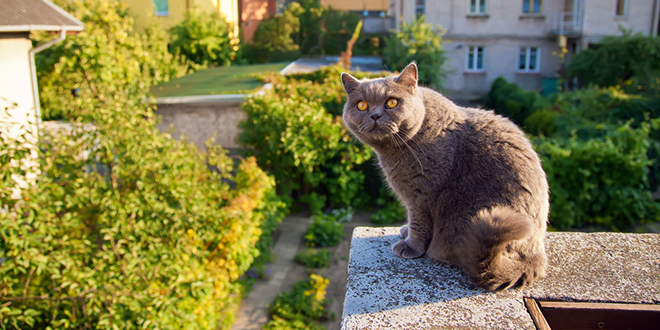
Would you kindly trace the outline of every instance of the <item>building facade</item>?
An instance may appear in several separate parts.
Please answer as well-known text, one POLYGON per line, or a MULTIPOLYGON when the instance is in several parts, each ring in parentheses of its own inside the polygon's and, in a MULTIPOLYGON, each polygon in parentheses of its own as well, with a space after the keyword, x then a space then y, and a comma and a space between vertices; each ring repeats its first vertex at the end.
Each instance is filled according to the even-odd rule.
POLYGON ((119 0, 129 5, 129 13, 135 20, 136 29, 141 30, 146 27, 150 19, 154 18, 163 28, 170 28, 183 20, 188 11, 194 9, 211 12, 216 12, 223 16, 233 28, 233 36, 238 36, 239 26, 239 0, 119 0))
POLYGON ((645 34, 658 35, 658 11, 660 7, 660 0, 513 0, 505 1, 483 0, 390 0, 389 13, 397 19, 396 25, 400 26, 401 21, 411 22, 417 15, 425 15, 427 22, 438 26, 439 32, 444 31, 443 48, 447 51, 448 61, 445 66, 451 71, 444 84, 447 94, 453 97, 463 99, 477 98, 488 91, 493 80, 500 76, 529 90, 542 90, 545 81, 554 81, 564 65, 570 61, 571 56, 606 36, 622 35, 620 27, 645 34), (562 48, 567 52, 562 58, 562 48))

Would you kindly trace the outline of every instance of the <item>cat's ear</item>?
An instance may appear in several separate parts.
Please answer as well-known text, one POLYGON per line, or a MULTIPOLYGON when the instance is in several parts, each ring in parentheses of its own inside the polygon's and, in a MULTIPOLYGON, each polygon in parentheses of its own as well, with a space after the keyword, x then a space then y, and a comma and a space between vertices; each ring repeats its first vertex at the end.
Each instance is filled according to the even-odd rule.
POLYGON ((342 73, 341 76, 341 80, 343 84, 345 91, 349 94, 358 87, 360 83, 359 82, 356 78, 351 75, 347 73, 342 73))
POLYGON ((413 89, 417 87, 418 79, 418 69, 416 63, 412 62, 400 73, 398 77, 396 77, 394 81, 399 84, 407 87, 411 87, 413 89))

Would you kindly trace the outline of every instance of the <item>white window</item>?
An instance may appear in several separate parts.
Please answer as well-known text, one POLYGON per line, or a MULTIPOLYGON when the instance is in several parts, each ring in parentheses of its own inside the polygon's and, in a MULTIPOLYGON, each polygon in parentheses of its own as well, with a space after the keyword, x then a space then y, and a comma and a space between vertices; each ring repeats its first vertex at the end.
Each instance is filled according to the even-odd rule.
POLYGON ((525 72, 539 72, 540 54, 540 48, 536 47, 521 47, 519 54, 518 67, 518 71, 525 72))
POLYGON ((485 50, 483 46, 469 46, 468 49, 467 56, 466 71, 479 72, 484 71, 485 63, 485 50))
POLYGON ((152 0, 152 5, 154 9, 154 12, 156 16, 169 16, 168 1, 169 0, 152 0))
POLYGON ((417 16, 424 15, 425 15, 425 0, 415 0, 416 8, 415 6, 416 14, 417 16))
POLYGON ((626 0, 617 0, 616 6, 616 10, 615 12, 616 16, 620 16, 620 17, 628 15, 627 14, 628 1, 626 0))
POLYGON ((542 0, 523 0, 523 6, 522 13, 527 14, 540 14, 541 12, 542 0))
POLYGON ((482 15, 486 14, 486 0, 469 0, 469 14, 478 15, 482 15))

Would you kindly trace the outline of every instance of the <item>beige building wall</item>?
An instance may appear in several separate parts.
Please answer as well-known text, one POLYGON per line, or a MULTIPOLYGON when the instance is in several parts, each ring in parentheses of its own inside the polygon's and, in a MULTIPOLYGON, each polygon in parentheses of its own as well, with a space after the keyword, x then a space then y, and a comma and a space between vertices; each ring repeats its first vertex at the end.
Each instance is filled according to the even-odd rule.
MULTIPOLYGON (((438 31, 445 30, 443 46, 449 57, 446 68, 452 71, 443 85, 449 95, 467 99, 482 95, 488 91, 493 80, 500 76, 527 89, 540 91, 544 77, 550 78, 556 77, 562 63, 558 55, 561 50, 558 45, 557 35, 553 31, 553 24, 563 13, 574 10, 576 5, 581 7, 581 34, 569 35, 567 45, 570 51, 576 51, 609 35, 621 35, 619 25, 637 32, 648 34, 657 26, 658 16, 658 0, 628 0, 626 15, 619 17, 615 16, 617 0, 542 0, 541 12, 537 14, 523 14, 523 0, 498 1, 486 0, 486 13, 477 15, 469 13, 470 0, 425 0, 424 12, 427 22, 438 26, 438 31), (538 72, 521 72, 517 66, 521 47, 540 47, 540 63, 538 72), (485 66, 483 72, 469 72, 466 67, 469 46, 483 46, 485 53, 485 66)), ((390 0, 389 14, 396 17, 398 27, 402 21, 411 22, 416 16, 417 0, 390 0)))
POLYGON ((320 0, 320 3, 324 8, 331 7, 336 10, 343 11, 360 11, 364 10, 375 11, 387 11, 389 0, 326 0, 320 0))
POLYGON ((598 42, 603 36, 612 36, 623 35, 618 26, 631 30, 635 33, 640 32, 646 34, 657 34, 657 29, 653 29, 658 20, 658 0, 628 0, 627 3, 626 13, 622 16, 617 16, 616 13, 617 0, 584 0, 583 29, 581 46, 586 47, 590 43, 598 42))
POLYGON ((170 28, 183 20, 187 11, 193 8, 210 12, 215 11, 224 17, 234 28, 234 35, 238 36, 239 13, 238 8, 238 0, 168 0, 168 15, 156 16, 155 14, 152 0, 119 0, 129 5, 131 15, 135 20, 137 30, 143 30, 147 25, 150 18, 156 19, 163 28, 170 28))

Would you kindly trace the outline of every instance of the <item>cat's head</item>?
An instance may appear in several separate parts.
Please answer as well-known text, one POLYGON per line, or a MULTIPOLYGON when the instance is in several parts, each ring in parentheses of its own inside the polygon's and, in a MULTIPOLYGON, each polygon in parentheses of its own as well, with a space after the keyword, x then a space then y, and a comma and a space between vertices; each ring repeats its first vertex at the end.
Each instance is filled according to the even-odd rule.
POLYGON ((418 69, 414 62, 406 67, 399 75, 385 78, 359 80, 347 73, 341 74, 341 79, 348 96, 348 99, 343 110, 343 119, 345 124, 355 136, 363 142, 372 146, 389 143, 394 139, 400 138, 407 140, 416 134, 423 122, 425 114, 424 106, 418 86, 418 69))

